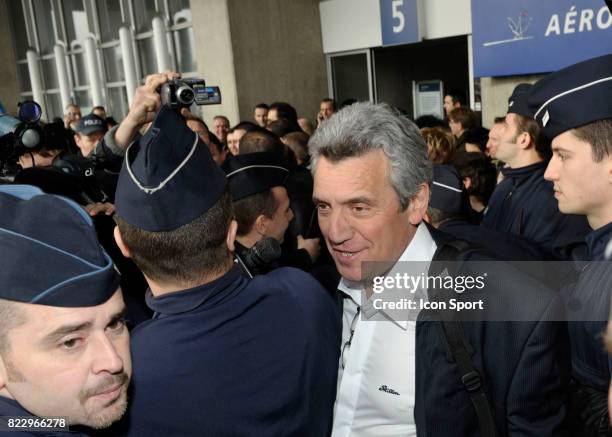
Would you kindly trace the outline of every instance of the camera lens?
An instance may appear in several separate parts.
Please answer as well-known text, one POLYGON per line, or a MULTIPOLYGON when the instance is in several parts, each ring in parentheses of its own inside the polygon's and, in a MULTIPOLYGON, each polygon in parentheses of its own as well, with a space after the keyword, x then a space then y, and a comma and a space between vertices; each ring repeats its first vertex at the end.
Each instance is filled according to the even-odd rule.
POLYGON ((20 104, 19 109, 19 118, 24 122, 28 124, 35 123, 40 120, 42 112, 41 108, 39 104, 33 101, 25 101, 20 104))
POLYGON ((190 106, 194 101, 195 97, 194 90, 187 86, 182 86, 177 90, 176 95, 177 101, 184 105, 190 106))

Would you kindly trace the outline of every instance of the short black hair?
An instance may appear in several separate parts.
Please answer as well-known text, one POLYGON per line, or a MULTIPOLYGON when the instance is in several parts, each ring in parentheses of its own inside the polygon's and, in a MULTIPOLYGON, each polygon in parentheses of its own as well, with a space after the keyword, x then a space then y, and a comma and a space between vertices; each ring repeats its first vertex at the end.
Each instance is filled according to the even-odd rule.
POLYGON ((224 273, 231 259, 231 255, 226 243, 226 238, 233 213, 230 189, 228 184, 220 198, 209 210, 191 222, 171 231, 159 232, 145 231, 127 222, 116 213, 114 217, 120 231, 122 238, 138 268, 148 277, 155 281, 170 282, 190 285, 214 274, 224 273))
POLYGON ((245 134, 240 141, 240 145, 239 154, 253 153, 258 152, 271 152, 284 153, 285 147, 278 136, 272 132, 258 126, 245 134))
POLYGON ((448 129, 448 124, 443 120, 431 114, 426 114, 428 115, 423 115, 418 117, 415 121, 415 123, 419 129, 428 128, 439 128, 448 129))
POLYGON ((302 131, 298 124, 294 123, 287 119, 279 119, 272 122, 268 125, 268 129, 275 134, 280 138, 290 133, 295 132, 302 132, 302 131))
POLYGON ((496 186, 496 180, 497 176, 495 167, 489 157, 481 153, 475 152, 467 152, 463 150, 456 153, 452 163, 459 173, 462 179, 466 178, 470 178, 471 182, 471 186, 467 190, 468 194, 474 196, 486 206, 496 186))
POLYGON ((232 132, 236 130, 243 130, 247 132, 259 126, 257 124, 247 121, 241 121, 241 122, 231 128, 229 132, 232 132))
POLYGON ((275 102, 270 105, 269 110, 276 110, 278 115, 279 119, 283 118, 293 122, 297 124, 297 112, 295 108, 288 103, 284 102, 275 102))
POLYGON ((255 106, 255 109, 264 109, 269 110, 269 106, 265 103, 260 103, 255 106))
POLYGON ((455 89, 452 89, 445 93, 445 96, 450 96, 452 100, 453 104, 459 103, 461 105, 459 106, 464 106, 466 103, 465 93, 459 90, 455 89))
POLYGON ((266 191, 254 194, 233 202, 233 206, 235 214, 235 218, 238 224, 237 235, 242 236, 247 235, 253 227, 257 218, 261 215, 272 218, 278 208, 278 204, 270 188, 266 191))

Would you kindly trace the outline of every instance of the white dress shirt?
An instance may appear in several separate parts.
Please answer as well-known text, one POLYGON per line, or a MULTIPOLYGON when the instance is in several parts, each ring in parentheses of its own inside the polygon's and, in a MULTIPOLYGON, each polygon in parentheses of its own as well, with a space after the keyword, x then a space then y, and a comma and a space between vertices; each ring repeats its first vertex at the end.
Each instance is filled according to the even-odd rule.
MULTIPOLYGON (((373 309, 372 298, 362 303, 362 289, 352 288, 343 278, 338 287, 344 294, 342 347, 345 351, 340 358, 337 396, 335 405, 332 437, 389 436, 416 436, 416 425, 414 421, 415 387, 415 344, 416 322, 396 319, 382 310, 373 309)), ((422 261, 431 262, 437 247, 425 224, 421 223, 411 241, 398 261, 422 261)))

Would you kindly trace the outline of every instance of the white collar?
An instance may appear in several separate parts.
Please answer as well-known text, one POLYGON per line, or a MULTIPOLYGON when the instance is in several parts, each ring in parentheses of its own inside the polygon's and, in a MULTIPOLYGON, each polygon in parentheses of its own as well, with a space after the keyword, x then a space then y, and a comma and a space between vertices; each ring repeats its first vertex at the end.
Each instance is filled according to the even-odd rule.
MULTIPOLYGON (((395 270, 400 262, 418 261, 431 262, 435 253, 437 246, 423 220, 418 226, 416 231, 412 239, 408 244, 401 256, 390 270, 391 273, 395 270)), ((352 283, 341 278, 338 289, 353 300, 357 305, 361 306, 362 302, 362 287, 357 284, 352 283)), ((396 320, 390 315, 381 310, 386 316, 400 326, 404 331, 408 325, 408 320, 396 320)))

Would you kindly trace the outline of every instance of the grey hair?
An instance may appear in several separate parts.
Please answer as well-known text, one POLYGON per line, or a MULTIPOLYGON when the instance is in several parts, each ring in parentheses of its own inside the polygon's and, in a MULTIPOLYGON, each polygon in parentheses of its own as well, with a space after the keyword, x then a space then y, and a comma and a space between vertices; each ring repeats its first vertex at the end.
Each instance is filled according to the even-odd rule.
POLYGON ((432 164, 428 159, 427 146, 417 126, 407 118, 386 104, 374 104, 367 102, 361 102, 346 107, 333 115, 330 119, 323 122, 310 139, 308 145, 311 158, 313 177, 315 173, 318 160, 321 156, 333 162, 337 162, 347 158, 362 156, 372 151, 382 150, 388 160, 390 183, 398 195, 402 210, 406 209, 414 196, 418 193, 420 185, 424 183, 431 184, 432 176, 432 164))

